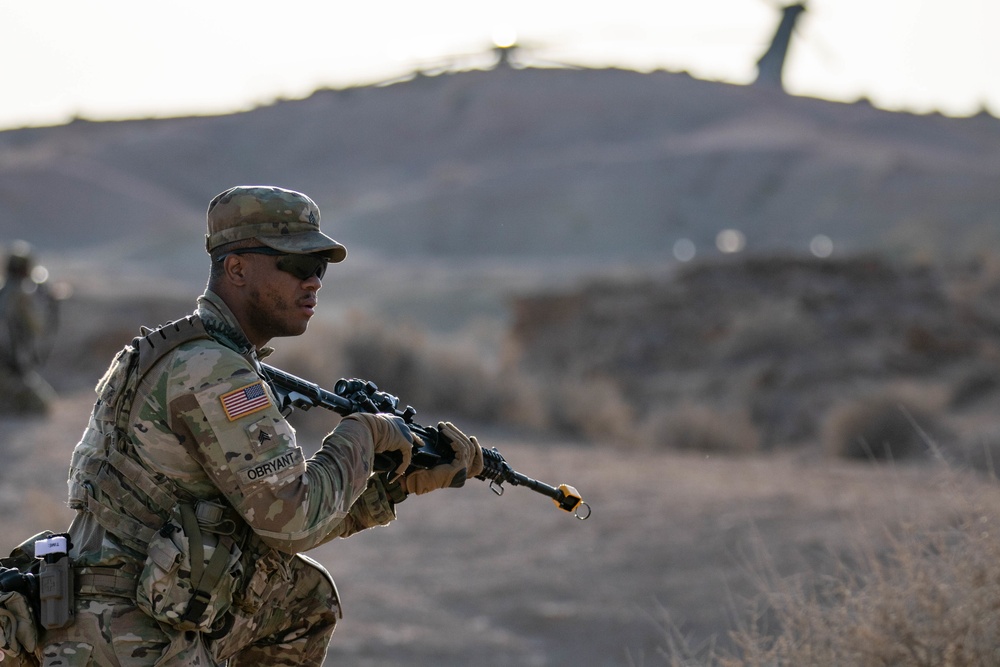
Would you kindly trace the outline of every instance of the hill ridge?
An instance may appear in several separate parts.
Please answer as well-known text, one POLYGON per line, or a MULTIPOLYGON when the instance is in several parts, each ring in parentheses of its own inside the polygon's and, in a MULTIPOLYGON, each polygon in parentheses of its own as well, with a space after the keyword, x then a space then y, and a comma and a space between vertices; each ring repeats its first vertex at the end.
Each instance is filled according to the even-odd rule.
POLYGON ((833 237, 837 248, 969 253, 997 240, 1000 122, 991 117, 951 118, 882 111, 862 102, 847 104, 790 96, 753 87, 703 81, 672 72, 525 69, 453 73, 376 87, 319 90, 304 100, 285 101, 230 115, 95 123, 79 121, 62 126, 0 132, 0 233, 5 239, 28 238, 42 250, 76 253, 96 252, 114 239, 140 256, 161 255, 168 261, 201 253, 198 243, 188 243, 212 195, 236 183, 275 183, 309 192, 346 244, 368 251, 421 258, 429 254, 603 256, 640 261, 668 261, 673 243, 683 236, 708 252, 719 229, 736 226, 746 233, 749 250, 804 249, 815 234, 833 237))

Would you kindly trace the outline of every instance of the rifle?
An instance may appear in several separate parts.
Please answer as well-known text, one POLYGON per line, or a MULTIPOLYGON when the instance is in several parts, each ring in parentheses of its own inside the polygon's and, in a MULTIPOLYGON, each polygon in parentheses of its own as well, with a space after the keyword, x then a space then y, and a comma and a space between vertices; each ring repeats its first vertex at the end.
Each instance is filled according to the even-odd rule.
MULTIPOLYGON (((414 445, 410 469, 428 469, 452 459, 454 454, 442 439, 437 428, 424 426, 414 423, 415 409, 409 406, 400 410, 398 397, 378 390, 374 382, 358 379, 340 379, 335 383, 333 391, 266 364, 261 364, 262 370, 275 395, 279 408, 286 416, 295 408, 306 410, 315 407, 322 407, 343 416, 358 412, 391 414, 402 418, 412 433, 420 438, 421 445, 414 445)), ((504 493, 503 483, 526 487, 551 498, 559 509, 572 513, 579 519, 584 520, 590 516, 591 510, 574 487, 564 484, 554 487, 515 471, 496 448, 488 449, 483 448, 483 470, 475 478, 490 482, 490 488, 498 496, 504 493)), ((375 461, 375 471, 382 472, 393 470, 398 465, 389 454, 378 454, 375 461)))

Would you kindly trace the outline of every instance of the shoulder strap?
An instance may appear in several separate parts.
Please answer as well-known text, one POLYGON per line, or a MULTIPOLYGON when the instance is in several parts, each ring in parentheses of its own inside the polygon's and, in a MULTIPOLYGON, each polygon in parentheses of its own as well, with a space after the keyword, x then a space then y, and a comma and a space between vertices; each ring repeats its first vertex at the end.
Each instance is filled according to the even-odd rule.
POLYGON ((117 406, 116 425, 122 432, 126 430, 128 413, 138 387, 145 376, 163 357, 179 346, 190 341, 210 337, 201 320, 196 314, 170 322, 154 329, 141 328, 141 335, 132 340, 131 346, 135 352, 132 363, 135 369, 128 380, 129 390, 125 392, 117 406))
POLYGON ((210 338, 201 319, 196 315, 190 315, 184 318, 165 324, 155 329, 143 331, 144 335, 138 337, 133 340, 133 345, 139 352, 138 374, 139 379, 146 374, 162 357, 177 347, 187 342, 202 338, 210 338))

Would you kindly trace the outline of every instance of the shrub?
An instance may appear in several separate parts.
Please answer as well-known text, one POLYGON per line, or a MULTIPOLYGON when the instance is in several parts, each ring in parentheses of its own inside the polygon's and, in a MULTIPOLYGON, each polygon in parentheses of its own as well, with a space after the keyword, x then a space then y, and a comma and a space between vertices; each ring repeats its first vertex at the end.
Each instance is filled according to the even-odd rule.
POLYGON ((533 374, 512 364, 501 368, 477 348, 477 340, 472 334, 436 338, 409 324, 393 324, 367 316, 354 315, 342 323, 315 322, 306 338, 283 341, 271 363, 330 389, 339 377, 358 377, 375 382, 379 389, 398 396, 403 406, 411 405, 419 411, 415 421, 429 426, 441 419, 503 425, 628 447, 640 443, 711 452, 749 452, 760 448, 761 436, 745 409, 728 410, 691 404, 657 410, 647 415, 637 412, 617 382, 609 377, 578 377, 533 374), (322 350, 315 349, 315 340, 324 341, 322 350))
POLYGON ((830 410, 822 426, 823 445, 828 454, 837 457, 865 460, 897 460, 926 455, 928 448, 934 446, 933 439, 942 433, 940 411, 929 398, 898 390, 887 390, 847 402, 830 410))
POLYGON ((677 449, 718 453, 747 453, 759 450, 761 437, 745 410, 728 411, 703 405, 684 403, 677 407, 663 409, 650 413, 642 427, 642 441, 657 446, 677 449))
POLYGON ((403 407, 411 405, 418 410, 416 422, 431 425, 440 419, 473 420, 485 423, 501 422, 538 429, 548 428, 551 424, 548 404, 539 398, 543 393, 539 383, 514 372, 491 369, 487 360, 482 359, 471 338, 431 339, 425 332, 408 324, 392 324, 370 317, 355 314, 342 323, 315 322, 306 337, 282 342, 270 362, 331 390, 338 377, 357 377, 374 382, 380 389, 398 397, 403 407), (317 350, 315 346, 315 340, 323 341, 323 349, 317 350))
POLYGON ((589 440, 611 440, 612 444, 631 443, 635 435, 633 411, 615 382, 602 378, 579 379, 556 378, 552 380, 538 382, 536 391, 541 392, 537 397, 547 416, 548 429, 563 435, 583 437, 589 440))
POLYGON ((730 334, 722 346, 722 354, 727 361, 734 363, 745 363, 754 359, 785 361, 795 357, 801 350, 816 347, 821 332, 814 322, 803 313, 794 300, 766 302, 751 310, 734 312, 730 334))

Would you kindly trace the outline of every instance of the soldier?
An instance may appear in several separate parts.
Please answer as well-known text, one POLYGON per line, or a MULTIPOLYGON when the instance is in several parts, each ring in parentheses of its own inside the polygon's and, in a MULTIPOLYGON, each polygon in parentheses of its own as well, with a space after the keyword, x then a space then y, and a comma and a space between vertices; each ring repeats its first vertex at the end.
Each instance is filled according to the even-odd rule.
POLYGON ((45 414, 56 394, 38 372, 49 351, 56 326, 58 303, 46 284, 44 269, 36 265, 32 246, 24 241, 17 241, 12 244, 8 254, 5 279, 0 290, 0 411, 19 414, 45 414))
POLYGON ((337 591, 327 570, 301 553, 325 542, 395 520, 395 505, 408 496, 450 486, 482 471, 482 450, 476 441, 448 423, 440 426, 456 453, 452 463, 406 473, 415 437, 397 416, 358 413, 343 419, 307 461, 259 369, 270 339, 303 334, 317 307, 317 295, 328 265, 345 259, 346 248, 320 231, 320 210, 307 195, 271 186, 237 186, 217 195, 208 206, 206 246, 212 260, 207 287, 192 317, 149 332, 119 353, 97 386, 98 399, 88 425, 72 456, 68 502, 78 512, 69 530, 76 586, 71 623, 42 631, 35 657, 45 666, 254 665, 321 665, 341 610, 337 591), (390 474, 373 474, 374 455, 394 451, 402 463, 390 474))

